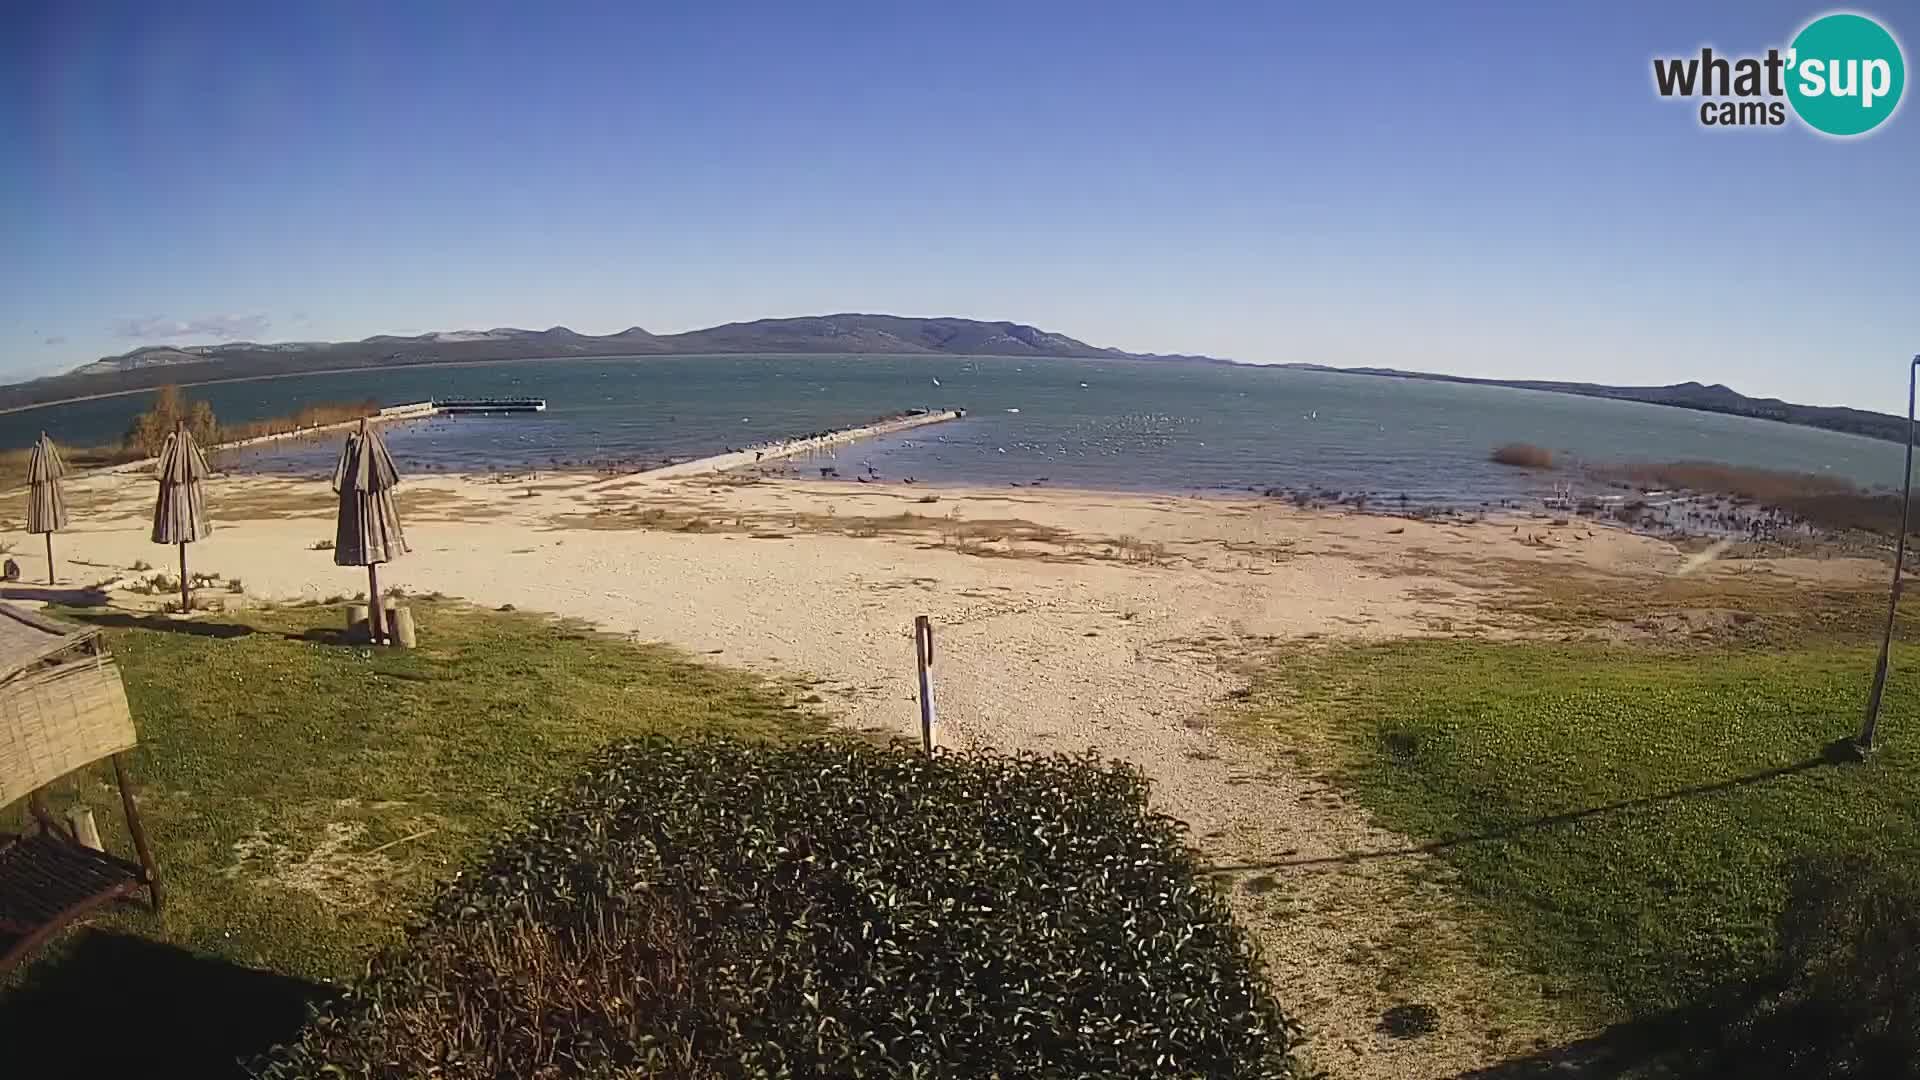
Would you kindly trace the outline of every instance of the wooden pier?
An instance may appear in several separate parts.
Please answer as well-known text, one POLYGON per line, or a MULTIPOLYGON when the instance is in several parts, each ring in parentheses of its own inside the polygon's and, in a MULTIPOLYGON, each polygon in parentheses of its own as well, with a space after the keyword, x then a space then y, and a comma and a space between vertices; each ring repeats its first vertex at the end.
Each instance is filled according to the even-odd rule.
POLYGON ((519 398, 462 398, 434 399, 432 405, 435 412, 441 415, 497 414, 543 412, 548 407, 544 398, 523 397, 519 398))

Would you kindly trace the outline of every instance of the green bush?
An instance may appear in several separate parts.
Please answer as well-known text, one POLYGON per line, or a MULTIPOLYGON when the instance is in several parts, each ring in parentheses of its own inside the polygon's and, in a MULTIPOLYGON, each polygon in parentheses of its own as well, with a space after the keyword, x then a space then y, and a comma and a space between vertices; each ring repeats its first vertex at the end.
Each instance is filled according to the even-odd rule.
POLYGON ((649 740, 604 750, 573 788, 543 803, 525 828, 450 886, 404 948, 377 959, 359 987, 313 1020, 300 1042, 255 1065, 257 1077, 447 1077, 1181 1076, 1288 1077, 1299 1030, 1264 993, 1247 944, 1212 887, 1197 875, 1176 822, 1146 809, 1146 782, 1135 770, 1085 759, 936 754, 820 742, 779 749, 720 740, 686 743, 649 740))
POLYGON ((1729 1030, 1729 1045, 1716 1069, 1751 1077, 1803 1077, 1920 1078, 1920 880, 1909 861, 1897 861, 1875 851, 1798 859, 1790 871, 1788 904, 1778 919, 1778 948, 1773 975, 1757 987, 1761 1001, 1729 1030))

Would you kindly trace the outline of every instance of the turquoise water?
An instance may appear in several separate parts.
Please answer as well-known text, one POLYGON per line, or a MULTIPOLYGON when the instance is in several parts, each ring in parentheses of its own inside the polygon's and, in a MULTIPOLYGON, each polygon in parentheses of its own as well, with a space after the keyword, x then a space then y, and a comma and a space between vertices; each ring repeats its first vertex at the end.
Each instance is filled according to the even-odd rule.
MULTIPOLYGON (((1454 504, 1540 492, 1551 478, 1494 466, 1486 458, 1498 442, 1530 441, 1592 463, 1710 459, 1742 465, 1832 473, 1869 486, 1898 483, 1902 448, 1892 443, 1784 424, 1663 407, 1511 389, 1281 369, 1125 361, 946 357, 748 356, 536 361, 305 376, 191 388, 229 422, 287 413, 302 403, 375 398, 387 404, 451 396, 540 396, 550 403, 545 414, 443 419, 394 426, 388 441, 404 468, 419 470, 650 464, 855 424, 912 407, 967 408, 967 418, 840 450, 842 476, 873 469, 883 478, 957 484, 1050 483, 1057 486, 1183 491, 1318 488, 1454 504)), ((0 445, 24 446, 41 428, 75 446, 115 440, 149 396, 137 395, 0 415, 0 445)), ((333 444, 281 443, 225 456, 228 468, 315 473, 332 465, 333 444)))

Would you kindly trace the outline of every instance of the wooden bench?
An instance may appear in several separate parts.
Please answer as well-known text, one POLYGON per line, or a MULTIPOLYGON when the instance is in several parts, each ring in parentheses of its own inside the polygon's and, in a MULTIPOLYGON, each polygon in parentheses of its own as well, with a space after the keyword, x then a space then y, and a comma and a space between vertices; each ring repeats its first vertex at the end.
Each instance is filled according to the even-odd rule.
POLYGON ((31 820, 25 833, 0 832, 0 973, 19 963, 60 930, 105 905, 145 892, 154 911, 159 912, 163 898, 157 870, 121 756, 137 743, 134 726, 118 669, 104 648, 97 628, 80 627, 0 602, 0 808, 23 803, 31 820), (49 783, 103 759, 111 760, 137 862, 95 849, 49 811, 43 791, 49 783))

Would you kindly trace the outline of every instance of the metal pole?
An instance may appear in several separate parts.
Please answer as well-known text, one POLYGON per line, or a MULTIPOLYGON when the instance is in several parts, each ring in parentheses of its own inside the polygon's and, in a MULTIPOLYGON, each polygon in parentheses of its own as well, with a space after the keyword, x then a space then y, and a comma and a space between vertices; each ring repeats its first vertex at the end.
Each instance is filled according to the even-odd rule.
POLYGON ((918 672, 923 750, 931 755, 934 745, 934 732, 935 714, 933 700, 932 668, 933 660, 933 637, 929 617, 922 615, 915 618, 915 637, 918 672))
POLYGON ((183 614, 191 611, 191 603, 187 572, 186 543, 181 541, 178 545, 179 551, 180 582, 181 592, 181 610, 183 614))
POLYGON ((1903 483, 1902 508, 1896 544, 1896 560, 1892 576, 1887 616, 1862 729, 1856 743, 1862 752, 1871 752, 1874 748, 1877 725, 1889 669, 1890 645, 1895 626, 1898 603, 1901 591, 1906 537, 1909 530, 1915 426, 1916 377, 1920 377, 1920 355, 1916 355, 1909 367, 1909 393, 1908 426, 1903 483))
POLYGON ((48 582, 50 586, 55 584, 54 555, 52 541, 52 531, 45 534, 48 568, 48 582))

